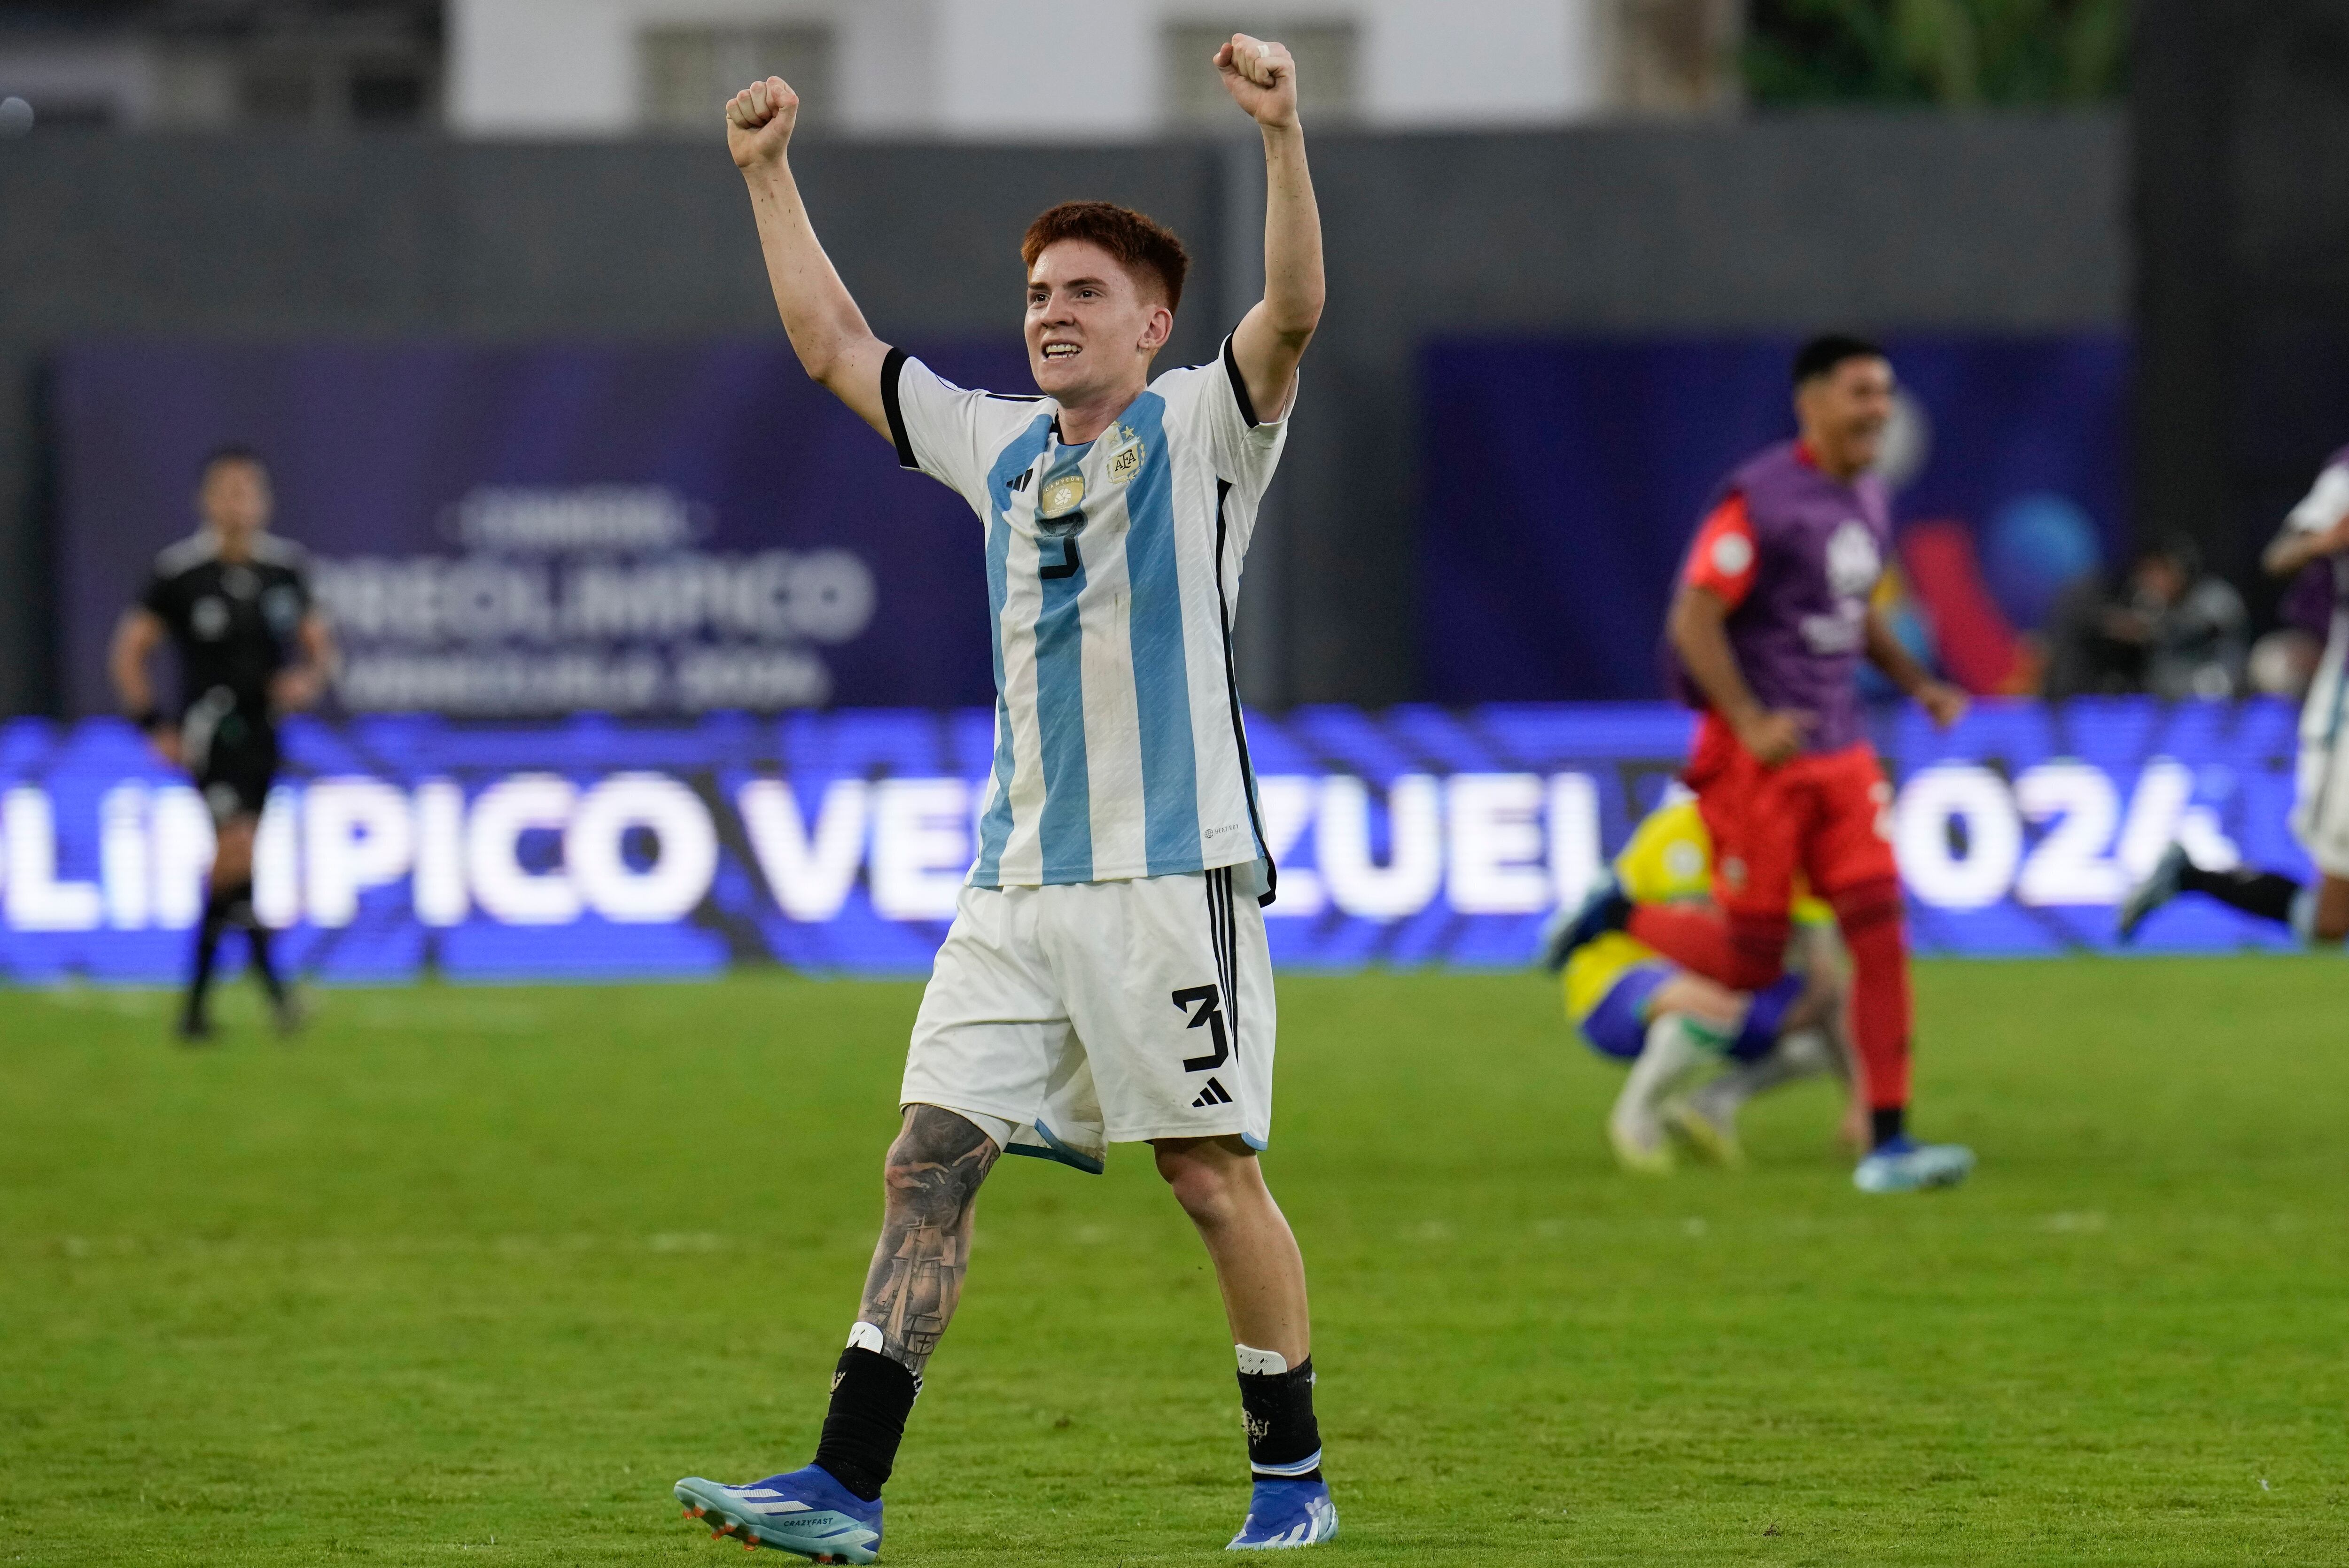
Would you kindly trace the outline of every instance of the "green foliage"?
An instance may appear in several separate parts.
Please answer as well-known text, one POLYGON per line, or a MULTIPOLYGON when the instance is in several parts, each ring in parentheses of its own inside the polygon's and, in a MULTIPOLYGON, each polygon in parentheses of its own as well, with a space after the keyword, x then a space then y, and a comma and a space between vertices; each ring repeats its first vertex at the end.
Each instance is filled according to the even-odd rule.
MULTIPOLYGON (((1634 1181, 1611 1169, 1600 1123, 1621 1077, 1569 1038, 1553 983, 1520 975, 1285 978, 1271 1181, 1300 1233, 1313 1284, 1319 1414, 1345 1532, 1313 1564, 1873 1567, 2311 1564, 2341 1561, 2349 1376, 2339 958, 1949 963, 1920 967, 1920 1130, 1975 1144, 1982 1171, 1956 1192, 1872 1200, 1851 1191, 1826 1087, 1805 1085, 1748 1113, 1752 1171, 1634 1181)), ((0 1564, 314 1568, 319 1564, 712 1564, 752 1561, 681 1523, 667 1490, 683 1473, 745 1480, 806 1460, 869 1257, 914 987, 766 977, 701 985, 331 991, 299 1044, 270 1040, 240 986, 216 1050, 171 1047, 160 994, 0 992, 0 1564)), ((917 1405, 887 1508, 892 1568, 1219 1563, 1247 1495, 1230 1345, 1201 1248, 1140 1149, 1117 1148, 1105 1177, 1005 1160, 980 1200, 968 1291, 917 1405)))
POLYGON ((1769 105, 1833 102, 1929 103, 1952 107, 2077 104, 2114 98, 2125 85, 2129 0, 1757 0, 1752 13, 1745 62, 1747 88, 1754 102, 1769 105))

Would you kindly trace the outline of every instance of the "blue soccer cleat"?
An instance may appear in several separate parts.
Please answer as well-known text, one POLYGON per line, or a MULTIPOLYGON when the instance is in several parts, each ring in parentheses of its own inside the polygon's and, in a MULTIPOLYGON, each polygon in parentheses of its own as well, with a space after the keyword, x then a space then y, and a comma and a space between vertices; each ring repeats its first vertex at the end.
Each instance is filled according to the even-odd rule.
POLYGON ((710 1525, 714 1539, 737 1536, 748 1550, 763 1545, 800 1554, 819 1563, 873 1563, 882 1537, 883 1502, 877 1499, 868 1502, 853 1495, 825 1470, 813 1465, 737 1488, 694 1477, 678 1481, 673 1490, 688 1516, 710 1525))
POLYGON ((1575 951, 1608 933, 1621 930, 1634 907, 1611 868, 1600 876, 1580 905, 1570 911, 1561 905, 1545 923, 1536 960, 1540 968, 1554 973, 1562 968, 1575 951))
POLYGON ((1339 1531, 1339 1518, 1325 1480, 1256 1480, 1248 1515, 1239 1533, 1228 1543, 1226 1550, 1274 1550, 1309 1546, 1334 1538, 1339 1531))
POLYGON ((2181 876, 2190 863, 2182 845, 2174 842, 2167 848, 2148 875, 2129 891, 2116 911, 2116 936, 2122 944, 2133 943, 2143 923, 2155 912, 2179 894, 2181 876))
POLYGON ((1886 1140, 1860 1161, 1853 1174, 1853 1184, 1861 1191, 1874 1193, 1901 1192, 1953 1186, 1962 1181, 1973 1168, 1976 1160, 1971 1149, 1957 1145, 1917 1144, 1904 1135, 1886 1140))

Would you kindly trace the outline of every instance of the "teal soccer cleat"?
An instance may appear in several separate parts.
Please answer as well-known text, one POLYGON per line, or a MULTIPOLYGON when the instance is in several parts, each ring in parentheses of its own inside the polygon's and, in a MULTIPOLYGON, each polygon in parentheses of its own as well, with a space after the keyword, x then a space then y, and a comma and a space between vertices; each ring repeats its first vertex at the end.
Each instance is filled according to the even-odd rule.
POLYGON ((2190 864, 2183 846, 2174 842, 2168 847, 2147 877, 2131 889, 2117 909, 2116 925, 2116 937, 2123 944, 2133 943, 2141 926, 2150 915, 2179 894, 2181 876, 2190 864))
POLYGON ((692 1477, 677 1482, 673 1491, 689 1517, 711 1526, 714 1538, 739 1537, 747 1550, 765 1546, 797 1553, 819 1563, 873 1563, 876 1559, 882 1533, 883 1503, 877 1499, 868 1502, 849 1492, 826 1470, 813 1465, 738 1488, 692 1477))
POLYGON ((1309 1546, 1335 1538, 1339 1530, 1338 1515, 1325 1481, 1259 1479, 1255 1481, 1249 1513, 1239 1533, 1228 1544, 1226 1550, 1275 1550, 1309 1546))
POLYGON ((1633 906, 1612 869, 1603 872, 1580 904, 1570 910, 1561 906, 1546 920, 1535 956, 1537 966, 1554 974, 1563 968, 1574 952, 1609 932, 1622 930, 1633 906))
POLYGON ((1874 1193, 1902 1192, 1952 1186, 1963 1181, 1973 1167, 1976 1160, 1971 1149, 1956 1145, 1917 1144, 1904 1136, 1887 1140, 1864 1158, 1854 1171, 1853 1184, 1861 1191, 1874 1193))

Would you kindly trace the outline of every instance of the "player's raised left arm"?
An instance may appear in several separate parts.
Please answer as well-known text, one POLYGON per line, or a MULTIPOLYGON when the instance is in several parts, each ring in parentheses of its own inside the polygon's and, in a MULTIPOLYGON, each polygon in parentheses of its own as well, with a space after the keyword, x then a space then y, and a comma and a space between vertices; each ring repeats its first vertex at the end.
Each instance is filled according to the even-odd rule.
POLYGON ((1879 609, 1871 603, 1867 612, 1865 649, 1868 659, 1901 690, 1919 703, 1940 727, 1948 727, 1963 716, 1970 700, 1962 689, 1937 678, 1907 650, 1879 609))
POLYGON ((1285 418, 1293 391, 1297 367, 1319 322, 1325 298, 1321 232, 1299 117, 1295 63, 1286 46, 1237 34, 1216 52, 1214 63, 1232 98, 1259 124, 1267 163, 1264 297, 1247 312, 1233 335, 1233 355, 1258 418, 1269 421, 1285 418))

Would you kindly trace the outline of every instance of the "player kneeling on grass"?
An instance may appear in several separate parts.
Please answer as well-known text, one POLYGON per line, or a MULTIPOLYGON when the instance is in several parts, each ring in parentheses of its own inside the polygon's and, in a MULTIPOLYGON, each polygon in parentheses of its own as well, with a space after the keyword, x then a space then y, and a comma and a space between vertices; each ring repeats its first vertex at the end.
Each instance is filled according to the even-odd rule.
MULTIPOLYGON (((1795 900, 1788 973, 1758 994, 1739 993, 1671 964, 1637 939, 1615 931, 1568 951, 1561 938, 1568 921, 1554 919, 1541 957, 1547 967, 1562 970, 1567 1016, 1596 1052, 1631 1068, 1607 1123, 1609 1140, 1621 1165, 1634 1172, 1661 1175, 1672 1170, 1671 1139, 1676 1137, 1702 1159, 1734 1167, 1744 1161, 1735 1119, 1744 1104, 1761 1092, 1828 1072, 1847 1085, 1852 1075, 1841 1029, 1847 988, 1834 942, 1832 911, 1807 894, 1795 900), (1682 1087, 1713 1065, 1725 1068, 1686 1094, 1682 1087)), ((1684 794, 1661 805, 1641 823, 1613 864, 1626 896, 1644 904, 1705 899, 1711 876, 1711 841, 1692 799, 1684 794)), ((1846 1136, 1864 1136, 1864 1128, 1847 1117, 1846 1136)))
POLYGON ((899 1097, 905 1120, 885 1164, 885 1217, 812 1465, 741 1487, 688 1478, 676 1494, 719 1532, 825 1561, 873 1562, 882 1536, 882 1493, 929 1360, 960 1298, 978 1189, 1001 1152, 1040 1155, 1098 1173, 1110 1141, 1145 1141, 1215 1264, 1236 1346, 1254 1493, 1234 1549, 1304 1547, 1335 1535, 1338 1519, 1321 1474, 1304 1265, 1257 1160, 1268 1139, 1276 1018, 1262 905, 1273 893, 1229 654, 1232 608, 1259 501, 1278 463, 1299 361, 1323 304, 1320 242, 1287 49, 1237 35, 1213 59, 1234 99, 1259 123, 1267 160, 1266 290, 1207 365, 1148 374, 1171 332, 1188 261, 1178 239, 1141 214, 1100 202, 1068 202, 1040 216, 1027 232, 1027 345, 1040 398, 965 391, 875 338, 817 242, 785 158, 799 100, 775 77, 740 93, 728 108, 730 147, 749 184, 773 291, 801 362, 917 468, 960 492, 982 521, 998 693, 994 774, 978 825, 979 850, 924 997, 899 1097))

